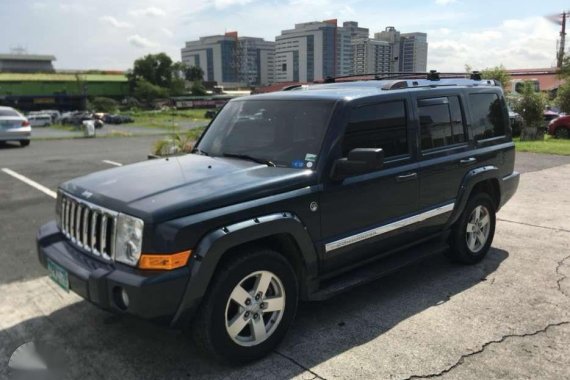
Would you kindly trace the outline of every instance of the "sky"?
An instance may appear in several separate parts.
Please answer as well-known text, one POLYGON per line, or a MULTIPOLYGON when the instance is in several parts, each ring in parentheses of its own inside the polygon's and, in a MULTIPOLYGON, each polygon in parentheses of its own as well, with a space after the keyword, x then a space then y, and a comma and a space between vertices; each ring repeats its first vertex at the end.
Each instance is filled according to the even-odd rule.
POLYGON ((222 34, 227 31, 236 31, 243 36, 261 37, 271 41, 284 29, 291 29, 297 23, 335 18, 340 21, 358 21, 359 25, 369 28, 372 34, 393 25, 402 32, 428 32, 428 68, 440 71, 463 71, 466 64, 477 70, 502 64, 508 68, 541 68, 555 65, 556 44, 560 27, 544 17, 561 12, 569 2, 558 0, 406 0, 402 1, 366 0, 109 0, 0 0, 0 53, 8 52, 15 47, 24 47, 28 53, 56 55, 57 59, 54 65, 56 69, 81 69, 124 70, 130 68, 135 59, 149 53, 166 52, 176 61, 181 59, 180 50, 186 41, 209 35, 222 34))

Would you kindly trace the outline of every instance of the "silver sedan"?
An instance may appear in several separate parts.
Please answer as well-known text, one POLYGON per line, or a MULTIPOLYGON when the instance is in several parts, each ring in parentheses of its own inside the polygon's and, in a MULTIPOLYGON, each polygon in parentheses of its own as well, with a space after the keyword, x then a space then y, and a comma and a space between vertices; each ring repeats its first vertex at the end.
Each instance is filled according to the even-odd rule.
POLYGON ((24 147, 30 145, 31 131, 31 126, 27 118, 11 107, 4 107, 0 106, 0 142, 7 141, 18 141, 24 147))

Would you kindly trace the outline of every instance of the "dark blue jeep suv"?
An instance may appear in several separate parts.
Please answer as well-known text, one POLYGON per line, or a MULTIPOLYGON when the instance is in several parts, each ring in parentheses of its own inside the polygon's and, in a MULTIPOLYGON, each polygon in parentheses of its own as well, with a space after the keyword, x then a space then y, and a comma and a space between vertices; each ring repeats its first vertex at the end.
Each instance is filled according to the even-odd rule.
POLYGON ((210 354, 225 361, 244 362, 268 354, 282 339, 293 321, 299 300, 321 300, 439 252, 460 263, 473 264, 485 258, 493 239, 497 212, 516 191, 520 175, 514 171, 515 152, 503 90, 492 81, 478 79, 415 78, 307 85, 280 92, 233 99, 222 108, 197 142, 193 154, 148 161, 98 172, 63 183, 58 190, 57 220, 41 227, 37 238, 39 258, 55 281, 103 309, 160 321, 188 330, 198 346, 210 354))

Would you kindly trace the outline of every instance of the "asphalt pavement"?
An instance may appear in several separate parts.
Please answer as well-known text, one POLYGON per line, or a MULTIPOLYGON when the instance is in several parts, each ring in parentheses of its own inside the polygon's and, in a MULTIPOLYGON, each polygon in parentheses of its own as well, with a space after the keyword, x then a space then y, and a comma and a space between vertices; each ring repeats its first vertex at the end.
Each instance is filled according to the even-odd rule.
POLYGON ((10 144, 0 146, 0 378, 7 378, 7 360, 19 346, 30 341, 47 342, 67 356, 69 378, 134 379, 176 378, 233 379, 412 379, 433 378, 456 379, 570 379, 570 213, 570 157, 518 154, 516 167, 522 174, 518 193, 498 215, 497 230, 492 250, 484 261, 474 266, 455 265, 438 256, 327 301, 302 304, 293 327, 284 342, 265 359, 242 367, 222 366, 200 356, 184 334, 129 317, 116 317, 93 306, 72 293, 66 293, 49 280, 37 260, 34 237, 39 226, 54 218, 54 199, 49 195, 60 182, 95 171, 146 159, 157 136, 123 138, 34 141, 27 149, 10 144), (44 187, 36 188, 1 169, 21 175, 44 187))

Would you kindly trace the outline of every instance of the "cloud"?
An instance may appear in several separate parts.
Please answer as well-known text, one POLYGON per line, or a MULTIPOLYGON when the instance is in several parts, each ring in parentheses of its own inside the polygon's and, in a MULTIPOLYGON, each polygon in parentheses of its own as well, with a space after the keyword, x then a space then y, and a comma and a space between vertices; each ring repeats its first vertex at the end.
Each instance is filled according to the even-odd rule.
POLYGON ((174 33, 169 29, 165 27, 160 28, 160 31, 165 35, 169 37, 173 37, 174 35, 174 33))
POLYGON ((47 4, 43 2, 36 2, 32 3, 31 6, 30 6, 32 10, 42 10, 46 8, 47 8, 47 4))
POLYGON ((214 0, 214 5, 216 9, 222 9, 237 5, 244 5, 249 3, 253 1, 254 0, 214 0))
POLYGON ((435 2, 437 5, 441 5, 443 6, 451 4, 456 2, 456 0, 435 0, 435 2))
POLYGON ((127 42, 128 42, 132 45, 139 48, 147 48, 157 46, 157 44, 153 42, 148 39, 141 36, 137 34, 133 35, 132 35, 127 38, 127 42))
POLYGON ((121 29, 127 28, 131 28, 134 26, 131 24, 126 22, 120 21, 115 18, 111 16, 103 16, 98 19, 102 22, 113 27, 121 29))
POLYGON ((165 11, 159 8, 151 6, 151 7, 144 8, 132 10, 128 13, 133 16, 138 17, 143 16, 156 17, 160 17, 165 16, 165 11))

